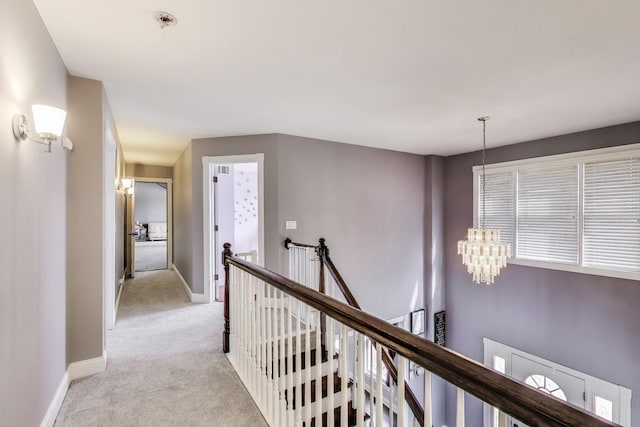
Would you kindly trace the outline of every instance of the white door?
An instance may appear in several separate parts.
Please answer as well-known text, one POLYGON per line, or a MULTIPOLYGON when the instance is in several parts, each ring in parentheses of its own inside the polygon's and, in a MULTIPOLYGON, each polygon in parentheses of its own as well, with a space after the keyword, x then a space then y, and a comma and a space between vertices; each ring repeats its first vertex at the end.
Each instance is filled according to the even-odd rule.
MULTIPOLYGON (((584 409, 586 396, 585 389, 585 381, 581 379, 562 371, 532 360, 528 358, 512 353, 511 358, 511 376, 516 379, 535 388, 584 409)), ((513 427, 524 427, 527 425, 510 417, 507 420, 507 425, 513 427)))

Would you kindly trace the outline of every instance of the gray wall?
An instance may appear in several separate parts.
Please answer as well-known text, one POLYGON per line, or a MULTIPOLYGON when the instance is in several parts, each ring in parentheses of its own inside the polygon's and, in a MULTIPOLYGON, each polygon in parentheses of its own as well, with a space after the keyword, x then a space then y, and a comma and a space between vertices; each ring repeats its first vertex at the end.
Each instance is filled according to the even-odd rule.
MULTIPOLYGON (((280 245, 287 236, 298 242, 315 243, 320 236, 326 238, 331 251, 331 256, 363 309, 385 319, 407 314, 414 309, 423 307, 423 261, 424 163, 423 156, 279 134, 279 198, 278 237, 280 245), (285 220, 297 220, 298 230, 285 230, 285 220)), ((281 247, 281 270, 286 266, 287 251, 281 247)))
MULTIPOLYGON (((202 156, 217 156, 264 153, 265 175, 264 189, 265 193, 265 243, 266 251, 265 264, 268 268, 277 269, 278 261, 279 238, 278 233, 278 164, 277 135, 259 135, 251 136, 200 139, 192 142, 191 162, 192 200, 190 220, 192 228, 191 252, 192 256, 191 262, 192 280, 190 284, 194 293, 204 293, 203 226, 203 193, 202 156)), ((174 234, 177 241, 179 237, 176 231, 174 234)))
POLYGON ((173 167, 159 166, 135 163, 136 164, 128 163, 126 166, 126 176, 130 177, 155 178, 173 178, 173 167))
POLYGON ((102 187, 103 159, 103 86, 101 82, 73 76, 68 79, 68 111, 67 134, 74 142, 74 149, 69 155, 68 178, 67 255, 67 362, 70 363, 102 356, 104 347, 103 330, 103 254, 104 242, 102 229, 103 217, 103 194, 102 187))
POLYGON ((66 171, 69 153, 54 141, 51 153, 44 153, 43 146, 30 141, 16 142, 10 124, 14 113, 25 113, 32 123, 31 104, 42 103, 67 109, 66 85, 67 71, 33 3, 19 0, 0 0, 3 22, 0 26, 0 124, 0 178, 4 184, 0 189, 2 207, 0 213, 0 322, 0 426, 39 426, 65 372, 66 248, 67 178, 66 171))
MULTIPOLYGON (((486 337, 611 382, 632 388, 634 396, 632 402, 632 419, 640 419, 640 325, 640 311, 637 307, 640 296, 640 283, 634 281, 520 266, 509 265, 493 286, 475 286, 456 254, 456 242, 464 237, 467 229, 473 222, 472 165, 481 164, 481 152, 476 152, 446 158, 444 187, 445 197, 445 263, 448 346, 480 362, 483 358, 482 338, 486 337)), ((491 163, 640 142, 640 122, 610 127, 492 149, 487 152, 487 162, 491 163)), ((467 426, 481 426, 481 404, 470 397, 467 401, 467 426)), ((447 395, 447 422, 453 426, 455 410, 455 392, 449 389, 447 395)))
MULTIPOLYGON (((191 166, 192 203, 190 207, 183 193, 179 208, 175 201, 176 250, 177 267, 196 293, 203 293, 202 157, 260 153, 265 153, 265 229, 266 267, 277 271, 285 271, 287 254, 281 243, 287 236, 297 241, 312 243, 325 236, 332 251, 332 256, 363 307, 384 318, 394 317, 423 306, 423 241, 425 164, 422 156, 285 135, 258 135, 253 136, 202 139, 192 141, 191 166), (287 232, 284 226, 285 220, 298 220, 298 229, 287 232), (189 244, 187 251, 182 253, 182 249, 189 244), (185 255, 191 253, 191 261, 185 255)), ((188 178, 183 176, 188 164, 186 151, 175 165, 176 196, 189 187, 188 178)))
POLYGON ((193 231, 192 226, 192 214, 193 210, 192 203, 192 144, 189 144, 178 159, 173 168, 174 175, 173 198, 173 230, 174 238, 173 243, 174 249, 173 253, 175 266, 188 284, 192 286, 193 257, 192 242, 193 231))
POLYGON ((143 223, 156 222, 167 222, 167 188, 161 186, 156 183, 150 182, 135 182, 135 220, 143 223))

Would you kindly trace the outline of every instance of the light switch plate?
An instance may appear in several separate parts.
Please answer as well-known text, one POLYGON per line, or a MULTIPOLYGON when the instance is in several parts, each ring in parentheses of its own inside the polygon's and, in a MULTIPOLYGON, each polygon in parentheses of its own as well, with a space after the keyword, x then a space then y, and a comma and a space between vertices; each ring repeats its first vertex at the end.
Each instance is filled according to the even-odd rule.
POLYGON ((288 221, 290 220, 286 221, 285 228, 288 230, 293 230, 297 229, 297 221, 288 221))

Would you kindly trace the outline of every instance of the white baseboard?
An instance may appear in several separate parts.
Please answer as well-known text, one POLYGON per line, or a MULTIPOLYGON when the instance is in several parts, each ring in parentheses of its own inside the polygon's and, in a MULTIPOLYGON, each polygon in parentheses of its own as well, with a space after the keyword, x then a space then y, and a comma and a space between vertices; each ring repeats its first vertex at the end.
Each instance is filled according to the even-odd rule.
POLYGON ((67 392, 70 383, 68 371, 64 374, 62 379, 44 416, 41 423, 40 422, 40 427, 52 427, 54 424, 67 392))
POLYGON ((204 294, 197 294, 192 292, 188 284, 175 265, 176 264, 172 264, 172 269, 175 271, 183 285, 186 293, 188 297, 192 303, 209 303, 209 301, 204 294))
POLYGON ((71 381, 93 375, 98 374, 105 371, 107 362, 106 351, 101 357, 75 362, 70 364, 67 370, 69 381, 71 381))
POLYGON ((121 297, 124 285, 125 280, 125 276, 123 275, 121 279, 119 279, 118 295, 117 295, 115 307, 114 312, 114 324, 117 319, 118 311, 121 297))
POLYGON ((105 351, 101 357, 77 362, 70 364, 63 376, 59 385, 41 422, 39 427, 53 427, 70 385, 71 381, 100 373, 106 369, 107 356, 105 351))

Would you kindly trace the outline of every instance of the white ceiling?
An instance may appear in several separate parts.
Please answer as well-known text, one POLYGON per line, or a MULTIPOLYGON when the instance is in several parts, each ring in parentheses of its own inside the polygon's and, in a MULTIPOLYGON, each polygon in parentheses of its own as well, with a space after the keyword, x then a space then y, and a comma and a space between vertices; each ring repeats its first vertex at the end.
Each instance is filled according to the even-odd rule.
POLYGON ((640 120, 640 5, 637 0, 497 0, 471 1, 420 0, 325 0, 316 2, 296 0, 34 0, 71 74, 103 80, 127 161, 171 166, 191 138, 277 132, 417 153, 449 155, 481 148, 481 125, 475 119, 483 114, 493 116, 486 128, 489 147, 627 122, 640 120), (161 9, 177 16, 178 26, 160 29, 152 14, 161 9))

